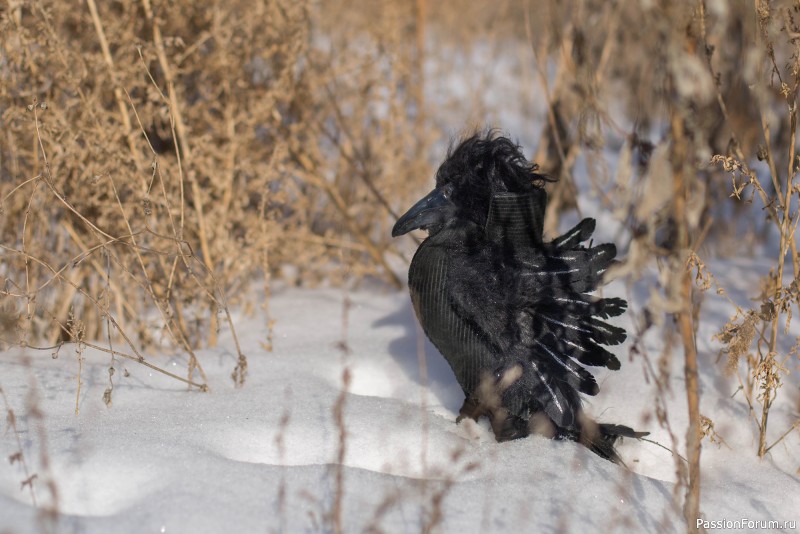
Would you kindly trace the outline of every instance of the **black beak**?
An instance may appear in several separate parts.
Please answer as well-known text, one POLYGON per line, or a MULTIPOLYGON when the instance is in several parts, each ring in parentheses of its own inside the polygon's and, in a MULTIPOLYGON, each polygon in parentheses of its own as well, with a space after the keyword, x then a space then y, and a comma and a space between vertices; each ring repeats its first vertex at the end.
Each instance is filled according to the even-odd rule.
POLYGON ((397 237, 416 229, 429 229, 433 227, 440 226, 445 222, 449 212, 453 205, 442 188, 437 188, 432 191, 413 206, 402 216, 397 221, 392 230, 392 236, 397 237))

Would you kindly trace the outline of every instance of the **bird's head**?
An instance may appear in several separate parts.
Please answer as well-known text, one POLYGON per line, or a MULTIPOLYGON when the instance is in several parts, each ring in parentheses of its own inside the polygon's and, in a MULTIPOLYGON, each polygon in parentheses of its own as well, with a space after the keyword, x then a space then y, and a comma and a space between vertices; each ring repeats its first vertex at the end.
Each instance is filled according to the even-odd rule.
POLYGON ((470 221, 482 227, 486 224, 490 203, 493 195, 505 193, 527 194, 539 187, 548 178, 535 173, 537 165, 528 161, 522 153, 521 147, 506 137, 496 136, 494 131, 483 134, 475 134, 461 141, 456 147, 449 150, 448 155, 436 173, 436 188, 410 208, 397 222, 392 231, 394 238, 416 229, 428 230, 430 234, 436 234, 447 222, 458 219, 470 221))

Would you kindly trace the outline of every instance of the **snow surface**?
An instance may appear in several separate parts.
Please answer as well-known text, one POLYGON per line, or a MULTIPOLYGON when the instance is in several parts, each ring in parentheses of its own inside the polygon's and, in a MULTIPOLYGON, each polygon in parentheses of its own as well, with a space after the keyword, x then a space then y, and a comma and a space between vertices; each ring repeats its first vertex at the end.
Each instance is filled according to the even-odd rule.
MULTIPOLYGON (((647 442, 625 441, 619 449, 632 472, 601 459, 577 444, 534 437, 498 445, 486 424, 454 423, 463 395, 442 357, 421 336, 407 294, 367 287, 347 294, 339 290, 284 290, 272 299, 276 339, 273 353, 263 350, 264 331, 262 318, 239 319, 238 328, 250 364, 246 387, 234 389, 230 376, 234 363, 231 338, 223 333, 220 347, 198 354, 209 377, 210 393, 188 392, 177 382, 130 361, 123 364, 130 376, 117 373, 111 409, 101 399, 108 382, 108 356, 87 350, 79 415, 74 414, 77 364, 73 354, 63 351, 57 360, 46 353, 12 351, 0 354, 0 382, 16 415, 25 458, 39 477, 34 484, 40 506, 49 502, 46 480, 51 477, 57 488, 58 532, 114 533, 133 532, 312 532, 333 530, 336 502, 340 502, 343 531, 417 532, 431 525, 444 532, 536 531, 599 532, 610 531, 667 532, 683 530, 681 511, 674 504, 675 463, 670 453, 647 442), (337 402, 344 406, 344 462, 337 463, 342 441, 334 413, 337 402), (352 378, 342 397, 344 369, 352 378), (34 404, 42 415, 41 423, 30 411, 34 404), (42 465, 40 451, 45 451, 49 467, 42 465)), ((700 329, 702 412, 713 419, 729 447, 703 443, 702 513, 706 519, 797 520, 800 515, 800 486, 796 471, 800 461, 797 435, 790 436, 761 462, 755 456, 755 432, 739 397, 731 399, 732 381, 720 380, 709 332, 700 329)), ((670 446, 669 436, 653 418, 654 387, 643 380, 642 361, 630 361, 625 344, 619 351, 623 370, 597 374, 602 392, 586 405, 596 418, 650 430, 655 441, 670 446)), ((0 464, 0 532, 37 532, 48 525, 32 506, 20 462, 0 464)), ((681 368, 676 364, 672 374, 675 386, 669 402, 670 421, 679 439, 685 432, 681 368)), ((18 450, 15 433, 3 424, 0 453, 6 459, 18 450)), ((770 421, 778 428, 792 419, 791 407, 778 402, 770 421)), ((758 267, 742 261, 726 266, 731 283, 758 267)), ((183 359, 149 354, 179 374, 185 367, 183 359)), ((729 312, 721 300, 707 303, 724 321, 729 312)), ((647 349, 656 355, 661 348, 657 338, 647 340, 647 349)), ((626 295, 622 283, 614 283, 607 294, 626 295)))

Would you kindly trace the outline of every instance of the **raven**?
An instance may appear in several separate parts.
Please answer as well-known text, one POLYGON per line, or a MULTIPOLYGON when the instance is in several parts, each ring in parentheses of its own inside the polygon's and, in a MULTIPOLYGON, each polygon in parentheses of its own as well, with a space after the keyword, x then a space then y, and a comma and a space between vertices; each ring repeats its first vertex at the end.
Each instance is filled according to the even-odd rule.
POLYGON ((600 391, 595 378, 580 364, 620 369, 620 361, 602 345, 617 345, 626 339, 626 331, 601 320, 623 314, 627 306, 625 299, 589 296, 602 282, 602 275, 615 261, 616 249, 614 244, 580 245, 591 237, 596 221, 587 218, 550 243, 543 240, 543 221, 547 198, 542 184, 550 178, 536 173, 538 166, 527 161, 517 144, 491 132, 471 136, 452 149, 436 173, 436 188, 416 204, 396 222, 391 234, 396 237, 421 228, 429 233, 416 252, 410 265, 408 282, 413 306, 425 333, 449 363, 466 397, 457 420, 488 416, 498 441, 520 438, 535 432, 557 439, 568 439, 580 442, 603 458, 622 463, 613 446, 619 437, 640 437, 647 435, 622 425, 596 424, 582 412, 580 393, 595 395, 600 391))

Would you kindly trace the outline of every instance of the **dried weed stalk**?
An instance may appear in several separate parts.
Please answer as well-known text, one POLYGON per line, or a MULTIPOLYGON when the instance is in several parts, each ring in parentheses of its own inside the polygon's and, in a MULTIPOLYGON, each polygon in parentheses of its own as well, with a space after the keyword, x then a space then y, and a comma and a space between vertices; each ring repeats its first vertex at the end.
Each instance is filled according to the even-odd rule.
POLYGON ((39 476, 31 470, 25 456, 15 413, 10 404, 7 395, 1 386, 0 388, 0 397, 2 397, 6 414, 6 428, 12 432, 16 440, 17 450, 8 456, 8 462, 12 465, 18 462, 22 467, 25 478, 21 482, 20 490, 24 490, 27 488, 30 495, 31 503, 36 509, 37 503, 36 493, 34 489, 34 482, 39 476))
MULTIPOLYGON (((792 356, 791 351, 781 354, 780 335, 788 336, 793 306, 800 306, 800 256, 797 251, 796 229, 800 219, 796 210, 792 212, 792 199, 800 200, 800 187, 796 149, 797 113, 797 96, 800 89, 800 42, 795 38, 800 30, 797 7, 774 6, 768 1, 758 0, 756 6, 758 31, 754 50, 767 60, 756 67, 754 91, 759 108, 764 144, 759 147, 757 157, 768 164, 768 178, 761 177, 751 168, 746 156, 735 144, 733 154, 715 155, 711 161, 721 165, 732 177, 732 196, 738 200, 748 187, 752 188, 751 201, 757 194, 778 232, 779 242, 774 266, 765 280, 757 309, 737 310, 736 316, 723 327, 717 337, 725 346, 724 352, 728 354, 728 368, 739 371, 739 360, 745 359, 747 367, 746 379, 742 384, 751 414, 758 427, 758 456, 762 457, 788 434, 795 424, 770 445, 767 438, 770 409, 782 384, 782 377, 788 374, 788 363, 792 356), (774 138, 772 129, 779 127, 787 141, 774 138), (786 172, 779 172, 779 158, 785 158, 786 172), (771 90, 776 106, 766 99, 771 90), (754 400, 760 404, 760 414, 754 407, 754 400), (794 275, 787 284, 784 274, 794 275), (782 116, 775 117, 776 108, 782 111, 782 116), (782 69, 779 62, 786 62, 782 69)), ((726 118, 728 114, 724 98, 717 87, 717 99, 726 118)), ((709 68, 714 73, 712 62, 713 49, 706 45, 709 68)))

